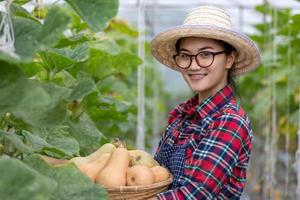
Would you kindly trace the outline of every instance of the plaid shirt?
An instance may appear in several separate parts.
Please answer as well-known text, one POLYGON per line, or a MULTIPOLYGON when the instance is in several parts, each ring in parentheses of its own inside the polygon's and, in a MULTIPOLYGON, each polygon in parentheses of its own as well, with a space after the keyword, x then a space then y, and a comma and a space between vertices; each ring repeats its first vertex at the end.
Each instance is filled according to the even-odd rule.
POLYGON ((233 90, 230 86, 226 86, 214 95, 208 98, 199 104, 197 94, 186 102, 179 105, 171 111, 166 130, 163 135, 155 155, 159 154, 161 148, 165 143, 180 144, 188 143, 186 151, 186 156, 184 166, 184 172, 180 186, 157 195, 158 199, 163 200, 179 199, 180 200, 193 199, 197 200, 222 199, 239 199, 245 186, 246 176, 246 169, 248 164, 252 143, 252 132, 249 120, 244 111, 236 101, 233 95, 233 90), (165 135, 170 131, 174 137, 165 139, 165 135))

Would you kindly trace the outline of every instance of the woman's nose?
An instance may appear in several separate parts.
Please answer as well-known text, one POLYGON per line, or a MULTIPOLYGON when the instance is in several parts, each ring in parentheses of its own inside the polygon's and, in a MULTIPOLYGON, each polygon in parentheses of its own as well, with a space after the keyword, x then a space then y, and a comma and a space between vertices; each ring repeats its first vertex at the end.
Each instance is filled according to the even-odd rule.
POLYGON ((195 55, 194 57, 193 55, 191 64, 190 69, 194 69, 195 70, 200 69, 200 67, 197 62, 196 59, 195 55))

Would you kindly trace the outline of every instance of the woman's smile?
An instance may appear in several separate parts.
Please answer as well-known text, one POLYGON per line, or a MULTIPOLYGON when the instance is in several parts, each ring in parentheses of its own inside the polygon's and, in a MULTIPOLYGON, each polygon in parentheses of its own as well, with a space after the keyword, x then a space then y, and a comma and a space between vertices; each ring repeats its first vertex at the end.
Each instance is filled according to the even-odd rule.
POLYGON ((198 73, 200 72, 196 73, 188 73, 189 76, 192 81, 197 81, 202 79, 208 74, 204 73, 198 73))

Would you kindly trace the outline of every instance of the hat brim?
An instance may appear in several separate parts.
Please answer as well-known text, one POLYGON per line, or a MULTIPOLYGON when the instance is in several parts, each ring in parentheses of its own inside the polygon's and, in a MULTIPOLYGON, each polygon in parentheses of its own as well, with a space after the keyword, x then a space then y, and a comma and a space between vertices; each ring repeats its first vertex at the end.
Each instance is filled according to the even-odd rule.
POLYGON ((256 44, 249 38, 245 34, 224 28, 210 25, 183 25, 168 30, 161 33, 156 36, 151 42, 151 48, 152 54, 158 61, 167 66, 175 70, 179 71, 179 69, 174 61, 173 57, 176 53, 175 45, 178 39, 188 37, 200 37, 221 40, 226 42, 233 46, 237 50, 237 55, 232 71, 233 75, 236 76, 244 74, 253 70, 259 65, 260 61, 260 55, 259 50, 256 44))

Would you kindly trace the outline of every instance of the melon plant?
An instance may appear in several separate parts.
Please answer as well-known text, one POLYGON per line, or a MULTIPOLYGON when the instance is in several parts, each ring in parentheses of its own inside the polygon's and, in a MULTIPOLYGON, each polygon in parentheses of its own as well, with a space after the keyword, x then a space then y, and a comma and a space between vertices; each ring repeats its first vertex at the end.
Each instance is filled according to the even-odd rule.
MULTIPOLYGON (((88 177, 82 174, 74 164, 69 164, 58 167, 47 165, 40 155, 44 155, 61 159, 69 159, 76 157, 88 155, 115 136, 128 139, 130 144, 134 140, 137 108, 136 103, 136 82, 137 68, 143 62, 137 55, 136 37, 139 33, 122 21, 114 19, 118 10, 118 0, 66 0, 64 4, 46 5, 45 10, 45 17, 25 9, 27 0, 15 0, 10 7, 13 31, 15 40, 15 56, 0 50, 0 200, 12 199, 16 200, 29 199, 71 199, 75 200, 88 199, 107 199, 107 194, 105 190, 91 181, 88 177)), ((149 68, 147 73, 156 77, 156 81, 161 81, 153 70, 149 68)), ((146 84, 146 94, 151 95, 152 89, 150 84, 146 84)))

